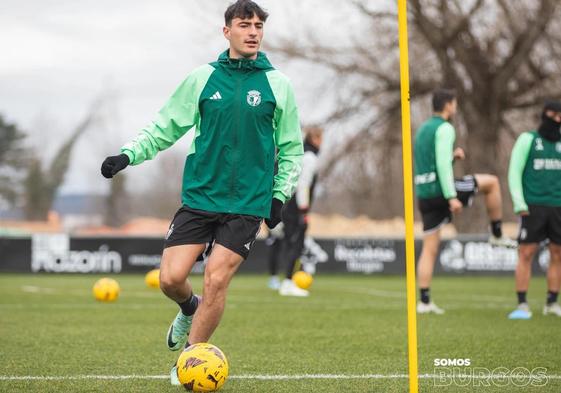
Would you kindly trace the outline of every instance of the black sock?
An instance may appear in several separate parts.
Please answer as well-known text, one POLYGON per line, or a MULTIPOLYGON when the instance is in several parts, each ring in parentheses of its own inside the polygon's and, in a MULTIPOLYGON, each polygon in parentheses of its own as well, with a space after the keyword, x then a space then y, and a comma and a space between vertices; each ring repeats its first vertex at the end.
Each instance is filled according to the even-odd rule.
POLYGON ((491 221, 491 229, 493 236, 497 237, 498 238, 502 237, 502 221, 500 220, 496 220, 498 221, 491 221))
POLYGON ((181 303, 178 302, 178 304, 181 309, 182 313, 186 316, 192 316, 195 312, 198 306, 198 297, 193 294, 191 294, 191 295, 185 302, 181 303))
POLYGON ((526 297, 527 293, 526 291, 520 291, 522 292, 517 292, 518 299, 518 303, 520 304, 523 303, 527 303, 526 297))
POLYGON ((430 302, 430 288, 420 288, 420 294, 421 302, 427 304, 431 303, 430 302))
POLYGON ((559 292, 548 291, 547 296, 547 305, 550 305, 557 302, 559 292))

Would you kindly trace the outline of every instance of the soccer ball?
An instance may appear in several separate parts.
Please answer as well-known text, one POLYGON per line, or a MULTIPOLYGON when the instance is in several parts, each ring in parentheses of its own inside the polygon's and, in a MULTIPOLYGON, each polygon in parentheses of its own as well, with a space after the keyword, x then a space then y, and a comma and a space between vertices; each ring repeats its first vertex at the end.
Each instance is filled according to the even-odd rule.
POLYGON ((177 371, 179 380, 186 390, 196 392, 213 392, 219 390, 225 382, 228 375, 229 368, 227 360, 222 351, 214 345, 207 343, 197 343, 186 348, 179 357, 177 363, 177 371))
POLYGON ((95 283, 93 287, 93 294, 96 300, 106 302, 110 302, 115 301, 118 297, 120 293, 120 287, 117 281, 111 278, 102 278, 95 283))
POLYGON ((302 289, 306 289, 310 287, 313 281, 313 276, 310 274, 306 272, 302 271, 298 271, 293 275, 292 279, 297 286, 302 289))
POLYGON ((160 270, 158 269, 153 269, 146 274, 145 278, 145 282, 148 287, 153 288, 159 288, 159 278, 160 270))

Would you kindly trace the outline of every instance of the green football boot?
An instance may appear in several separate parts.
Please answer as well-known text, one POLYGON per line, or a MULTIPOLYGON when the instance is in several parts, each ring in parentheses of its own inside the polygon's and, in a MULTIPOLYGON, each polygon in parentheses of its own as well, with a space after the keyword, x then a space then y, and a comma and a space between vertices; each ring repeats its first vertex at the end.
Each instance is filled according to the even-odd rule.
MULTIPOLYGON (((171 324, 168 330, 166 338, 166 344, 169 350, 173 351, 177 351, 183 348, 186 341, 191 328, 193 316, 185 316, 180 310, 171 324)), ((202 301, 200 296, 196 295, 198 300, 198 305, 202 301)))

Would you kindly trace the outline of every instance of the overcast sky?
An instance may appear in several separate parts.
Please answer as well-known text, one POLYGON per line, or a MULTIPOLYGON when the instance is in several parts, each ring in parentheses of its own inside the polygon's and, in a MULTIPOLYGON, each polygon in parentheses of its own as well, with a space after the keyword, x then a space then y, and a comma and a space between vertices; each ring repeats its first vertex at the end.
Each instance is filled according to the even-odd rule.
MULTIPOLYGON (((188 72, 198 65, 212 61, 228 46, 222 35, 223 11, 231 1, 217 0, 205 2, 190 0, 167 0, 162 2, 153 0, 2 0, 0 7, 0 111, 8 120, 16 123, 30 135, 29 142, 46 157, 50 156, 85 113, 91 102, 102 93, 111 95, 104 113, 105 123, 91 129, 79 143, 73 155, 71 169, 63 188, 64 192, 84 191, 107 192, 108 182, 99 175, 99 167, 105 155, 117 153, 120 146, 129 140, 154 117, 157 111, 188 72)), ((262 0, 260 4, 271 13, 265 32, 265 40, 280 36, 293 36, 296 41, 302 32, 312 26, 315 33, 328 40, 345 39, 345 7, 337 0, 324 1, 262 0)), ((318 105, 317 88, 322 78, 312 68, 285 64, 281 58, 270 56, 273 64, 293 80, 303 121, 313 121, 325 111, 318 105)), ((152 162, 130 170, 135 182, 145 184, 156 168, 152 162)), ((187 138, 171 150, 186 151, 189 142, 187 138)))

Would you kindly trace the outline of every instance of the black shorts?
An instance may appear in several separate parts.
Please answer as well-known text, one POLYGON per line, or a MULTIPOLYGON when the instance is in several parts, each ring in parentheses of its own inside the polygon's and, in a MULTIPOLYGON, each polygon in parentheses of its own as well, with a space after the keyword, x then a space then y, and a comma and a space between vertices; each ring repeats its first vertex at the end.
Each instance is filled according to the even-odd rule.
POLYGON ((539 243, 547 239, 556 244, 561 245, 561 207, 540 206, 536 205, 529 205, 529 216, 521 216, 519 234, 518 239, 519 243, 539 243))
MULTIPOLYGON (((452 221, 452 214, 449 208, 448 200, 441 196, 439 197, 422 199, 418 198, 418 204, 422 217, 424 232, 430 232, 438 229, 443 225, 452 221)), ((469 206, 472 204, 473 198, 476 195, 478 187, 475 177, 471 175, 467 175, 460 179, 455 179, 455 187, 457 194, 457 198, 462 202, 463 206, 469 206)))
POLYGON ((260 229, 262 218, 256 216, 225 213, 218 213, 192 209, 187 206, 183 206, 176 213, 171 223, 167 234, 165 238, 164 248, 180 245, 191 244, 206 244, 210 246, 215 242, 242 256, 245 260, 247 257, 260 229))

